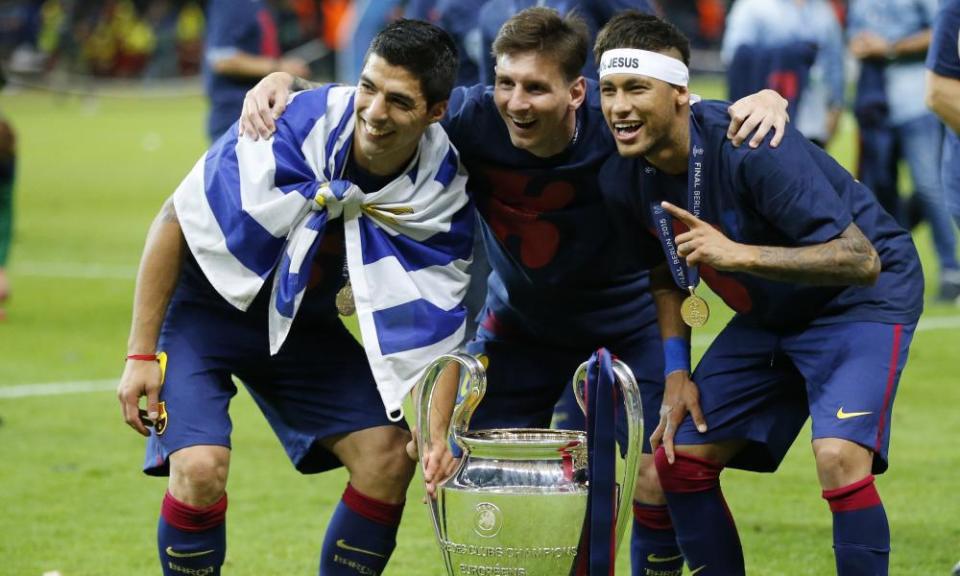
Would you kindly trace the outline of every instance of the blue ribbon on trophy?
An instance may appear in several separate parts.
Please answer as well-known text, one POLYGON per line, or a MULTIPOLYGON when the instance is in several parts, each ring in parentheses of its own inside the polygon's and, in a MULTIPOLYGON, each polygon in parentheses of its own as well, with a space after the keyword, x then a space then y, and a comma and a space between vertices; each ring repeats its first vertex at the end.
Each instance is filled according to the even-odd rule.
POLYGON ((602 348, 593 354, 588 362, 586 387, 588 462, 589 493, 587 503, 588 572, 590 576, 608 576, 614 574, 617 516, 616 443, 615 432, 616 424, 617 390, 610 352, 602 348))

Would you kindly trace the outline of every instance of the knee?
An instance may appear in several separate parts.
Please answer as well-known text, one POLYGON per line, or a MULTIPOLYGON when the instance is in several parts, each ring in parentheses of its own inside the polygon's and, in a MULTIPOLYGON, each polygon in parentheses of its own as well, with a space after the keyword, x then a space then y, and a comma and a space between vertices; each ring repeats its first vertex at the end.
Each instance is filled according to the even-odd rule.
POLYGON ((195 506, 205 506, 217 502, 225 492, 229 466, 229 449, 219 446, 196 446, 179 450, 170 455, 170 475, 169 488, 172 495, 182 502, 195 506))
POLYGON ((857 444, 845 440, 828 438, 815 440, 813 446, 818 473, 822 488, 829 490, 845 486, 862 479, 870 474, 872 466, 872 452, 857 444))
POLYGON ((679 451, 675 453, 675 459, 673 463, 668 462, 665 449, 661 445, 654 456, 656 468, 662 489, 666 493, 700 492, 710 490, 719 486, 719 478, 724 466, 720 463, 679 451))
POLYGON ((415 464, 406 453, 406 445, 410 435, 401 429, 389 430, 375 436, 367 435, 362 446, 358 445, 356 457, 345 463, 350 471, 351 483, 364 493, 373 497, 391 501, 405 496, 406 489, 414 474, 415 464))
POLYGON ((654 505, 661 505, 666 503, 659 479, 653 455, 643 454, 640 457, 640 468, 637 479, 634 495, 634 499, 645 504, 654 505))

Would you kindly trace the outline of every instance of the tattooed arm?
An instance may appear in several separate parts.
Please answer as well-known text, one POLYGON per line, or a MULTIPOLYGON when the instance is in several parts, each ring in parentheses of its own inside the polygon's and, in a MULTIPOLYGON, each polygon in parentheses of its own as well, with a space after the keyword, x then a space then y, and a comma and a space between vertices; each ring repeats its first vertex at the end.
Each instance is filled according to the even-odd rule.
MULTIPOLYGON (((177 283, 184 254, 185 242, 171 196, 166 201, 149 229, 137 276, 134 298, 133 317, 128 343, 127 354, 156 354, 159 336, 167 308, 177 283)), ((128 360, 125 367, 117 392, 124 418, 128 425, 143 435, 149 436, 149 432, 141 418, 139 411, 139 398, 145 396, 147 400, 147 419, 156 421, 158 413, 158 395, 162 384, 159 363, 151 361, 128 360)))
POLYGON ((879 257, 873 246, 853 222, 836 238, 820 244, 797 247, 755 246, 734 242, 717 229, 686 211, 669 203, 663 203, 666 210, 689 227, 689 231, 677 236, 678 254, 690 264, 705 264, 721 271, 734 271, 748 273, 773 280, 818 285, 870 285, 876 282, 881 268, 879 257))
POLYGON ((748 258, 742 271, 773 280, 818 285, 871 285, 875 283, 881 270, 879 257, 873 246, 856 225, 851 223, 839 237, 822 244, 792 248, 765 246, 748 246, 748 258))

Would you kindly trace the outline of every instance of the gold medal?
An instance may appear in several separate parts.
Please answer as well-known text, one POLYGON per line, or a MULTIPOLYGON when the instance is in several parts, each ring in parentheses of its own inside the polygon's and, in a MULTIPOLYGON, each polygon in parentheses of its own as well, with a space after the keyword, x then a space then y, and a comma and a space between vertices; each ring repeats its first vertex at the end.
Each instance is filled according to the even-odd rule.
POLYGON ((693 328, 699 328, 704 326, 709 319, 709 308, 705 300, 695 294, 693 288, 690 288, 690 295, 685 298, 681 306, 681 316, 684 322, 689 326, 693 328))
POLYGON ((335 300, 335 305, 339 313, 344 316, 352 316, 356 311, 356 307, 351 284, 348 282, 337 292, 335 300))

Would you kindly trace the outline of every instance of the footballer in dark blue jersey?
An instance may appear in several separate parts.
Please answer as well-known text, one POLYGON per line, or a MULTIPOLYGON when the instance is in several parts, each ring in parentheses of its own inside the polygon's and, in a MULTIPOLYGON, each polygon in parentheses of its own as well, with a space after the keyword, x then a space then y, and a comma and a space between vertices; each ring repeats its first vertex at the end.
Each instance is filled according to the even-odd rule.
MULTIPOLYGON (((347 278, 342 220, 330 220, 313 256, 306 287, 289 334, 278 351, 271 354, 268 312, 273 276, 281 265, 269 263, 261 274, 266 281, 244 311, 213 287, 211 269, 197 264, 204 250, 192 242, 202 233, 226 234, 222 219, 250 217, 246 211, 222 212, 191 227, 181 204, 169 200, 150 230, 138 274, 127 361, 117 393, 126 423, 149 439, 144 470, 151 475, 169 475, 157 530, 159 559, 164 576, 220 574, 226 551, 227 483, 230 469, 232 424, 228 409, 239 377, 263 412, 295 467, 305 474, 344 465, 350 480, 326 527, 318 571, 325 576, 382 574, 393 552, 408 486, 416 468, 403 451, 411 436, 404 422, 394 422, 387 414, 364 349, 338 319, 347 278), (140 397, 147 397, 146 410, 139 410, 140 397), (187 240, 198 252, 185 251, 187 240)), ((333 96, 329 90, 304 96, 318 106, 340 101, 324 110, 331 124, 353 128, 344 135, 345 179, 370 192, 405 179, 403 172, 417 156, 427 128, 443 116, 456 71, 456 47, 446 32, 425 22, 404 20, 390 25, 377 35, 366 58, 360 88, 333 96)), ((235 148, 237 136, 228 135, 213 150, 202 169, 207 177, 225 182, 222 186, 194 190, 214 202, 223 202, 222 195, 240 194, 238 159, 210 162, 219 147, 235 148)), ((274 145, 247 153, 241 162, 274 162, 285 143, 296 146, 301 140, 277 140, 274 145)), ((285 222, 271 215, 273 229, 255 225, 256 234, 283 241, 285 222)), ((248 251, 260 246, 253 234, 235 233, 226 242, 248 251)), ((315 124, 301 116, 292 130, 307 135, 315 124)), ((436 225, 452 225, 440 216, 436 225)), ((308 144, 296 152, 309 155, 308 144)))
POLYGON ((887 574, 889 535, 885 513, 871 474, 886 471, 892 403, 922 305, 923 277, 912 238, 882 210, 872 194, 820 149, 789 127, 779 147, 736 148, 725 139, 729 119, 726 103, 696 101, 687 88, 689 44, 679 30, 657 18, 637 13, 616 15, 598 37, 602 110, 622 158, 612 158, 604 169, 618 175, 603 181, 610 204, 661 241, 663 263, 650 274, 664 339, 666 384, 660 422, 650 441, 658 447, 655 460, 683 553, 692 572, 705 576, 744 574, 744 562, 737 532, 720 490, 719 475, 725 466, 764 471, 774 471, 808 417, 812 418, 813 448, 824 496, 834 514, 834 545, 838 574, 887 574), (695 293, 700 277, 736 311, 690 376, 689 328, 703 325, 710 314, 695 293))
POLYGON ((927 80, 927 104, 943 121, 947 126, 942 162, 942 179, 947 206, 956 222, 960 226, 960 0, 944 0, 938 13, 927 55, 926 65, 928 69, 927 80))
MULTIPOLYGON (((493 46, 498 60, 495 86, 454 89, 443 124, 470 174, 469 186, 481 215, 485 245, 491 266, 487 298, 476 339, 467 348, 487 364, 487 391, 470 424, 478 428, 548 426, 554 406, 577 366, 599 347, 607 347, 629 365, 639 381, 647 423, 657 420, 663 386, 663 355, 653 304, 649 294, 645 257, 659 254, 657 243, 651 238, 645 251, 625 242, 600 191, 603 163, 617 152, 612 138, 603 125, 596 84, 579 76, 588 52, 586 26, 575 16, 561 17, 551 9, 533 8, 520 12, 505 23, 493 46)), ((637 487, 633 541, 634 573, 680 574, 682 564, 647 442, 643 471, 637 487)), ((271 75, 253 91, 245 104, 244 133, 268 135, 290 79, 271 75)), ((784 100, 771 92, 745 106, 770 110, 730 131, 740 139, 768 119, 767 127, 784 119, 784 100)), ((444 456, 425 455, 425 478, 430 482, 440 478, 435 463, 446 461, 444 456)), ((436 450, 447 451, 444 442, 436 450)))
POLYGON ((212 142, 234 123, 241 110, 245 93, 263 76, 277 70, 283 70, 296 74, 308 74, 309 70, 301 60, 293 58, 281 58, 279 39, 276 23, 266 3, 261 0, 210 0, 207 10, 207 28, 203 71, 205 90, 210 103, 207 125, 207 134, 212 142))

